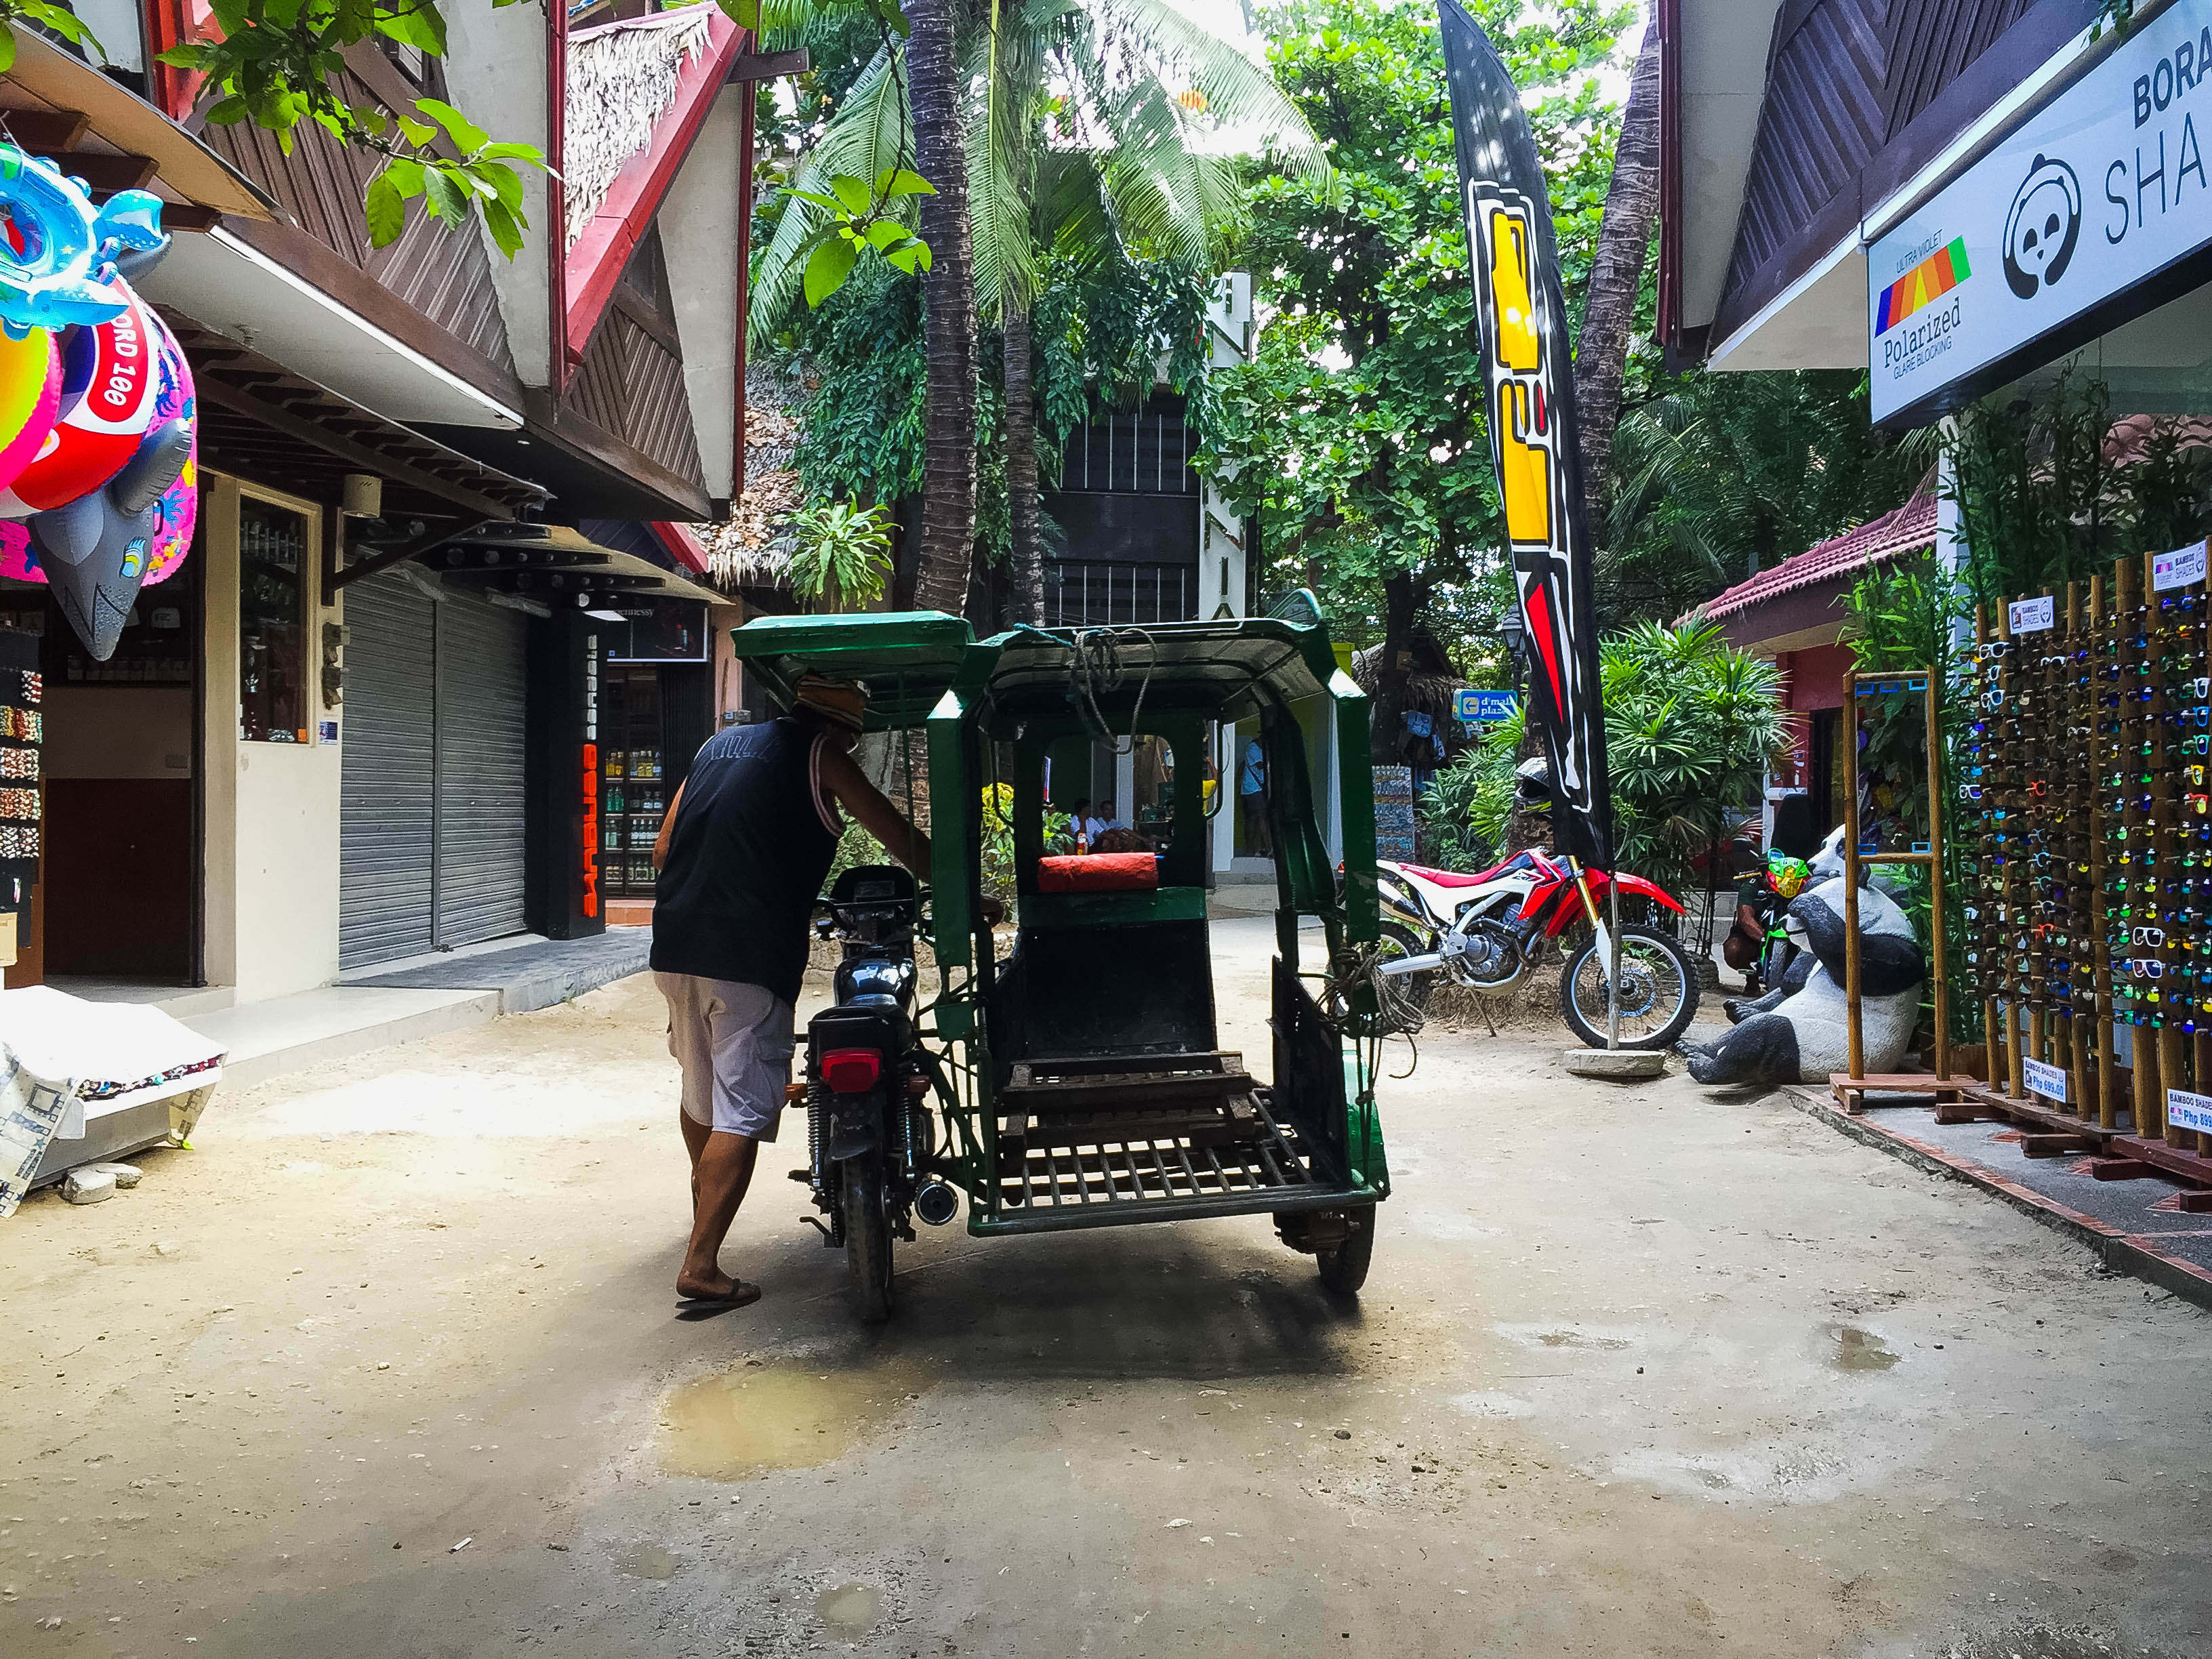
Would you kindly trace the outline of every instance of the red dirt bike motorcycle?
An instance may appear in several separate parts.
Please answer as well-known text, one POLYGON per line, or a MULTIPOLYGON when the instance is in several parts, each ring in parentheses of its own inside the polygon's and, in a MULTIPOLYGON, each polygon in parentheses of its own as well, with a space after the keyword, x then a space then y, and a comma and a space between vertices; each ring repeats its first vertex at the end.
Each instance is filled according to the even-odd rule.
MULTIPOLYGON (((1592 1048, 1607 1048, 1610 877, 1535 851, 1523 851, 1480 873, 1462 874, 1416 865, 1376 860, 1382 939, 1376 971, 1419 1010, 1444 979, 1481 991, 1501 991, 1517 983, 1547 957, 1553 941, 1562 941, 1561 1012, 1578 1039, 1592 1048)), ((1650 927, 1625 924, 1619 928, 1620 1047, 1663 1050, 1676 1042, 1697 1013, 1700 984, 1686 951, 1675 938, 1650 927)), ((1619 878, 1620 895, 1681 913, 1683 907, 1663 889, 1626 872, 1619 878)))

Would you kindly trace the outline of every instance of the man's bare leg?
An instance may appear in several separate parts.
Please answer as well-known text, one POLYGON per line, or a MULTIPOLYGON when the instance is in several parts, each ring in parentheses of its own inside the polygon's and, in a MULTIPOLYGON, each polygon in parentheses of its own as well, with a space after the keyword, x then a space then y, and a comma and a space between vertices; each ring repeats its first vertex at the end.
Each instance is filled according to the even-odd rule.
POLYGON ((695 1219, 698 1210, 699 1188, 698 1168, 701 1158, 706 1150, 711 1131, 709 1127, 699 1123, 679 1108, 679 1121, 691 1169, 690 1186, 695 1219))
MULTIPOLYGON (((757 1161, 757 1140, 732 1133, 709 1132, 694 1164, 696 1197, 693 1233, 677 1285, 680 1296, 711 1300, 757 1299, 759 1290, 721 1272, 718 1254, 747 1189, 757 1161)), ((687 1123, 687 1144, 693 1126, 687 1123)))

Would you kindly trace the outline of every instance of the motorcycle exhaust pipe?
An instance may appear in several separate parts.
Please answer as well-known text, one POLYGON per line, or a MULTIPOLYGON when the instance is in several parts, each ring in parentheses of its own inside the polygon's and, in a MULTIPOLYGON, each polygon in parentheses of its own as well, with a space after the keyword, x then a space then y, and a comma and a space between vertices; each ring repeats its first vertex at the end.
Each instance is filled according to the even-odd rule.
POLYGON ((924 1222, 933 1226, 944 1226, 954 1220, 958 1212, 959 1200, 957 1190, 943 1181, 933 1179, 927 1182, 917 1191, 914 1201, 914 1213, 924 1222))
POLYGON ((1438 969, 1444 966, 1444 957, 1437 952, 1396 958, 1379 963, 1376 970, 1381 976, 1394 977, 1438 969))

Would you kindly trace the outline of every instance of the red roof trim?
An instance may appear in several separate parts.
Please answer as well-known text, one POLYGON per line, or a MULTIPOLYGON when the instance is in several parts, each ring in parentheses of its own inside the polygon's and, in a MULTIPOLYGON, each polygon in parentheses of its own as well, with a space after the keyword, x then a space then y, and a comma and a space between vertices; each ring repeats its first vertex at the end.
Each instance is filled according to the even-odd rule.
POLYGON ((1701 609, 1708 619, 1720 620, 1795 591, 1893 560, 1906 553, 1935 544, 1937 501, 1932 495, 1917 495, 1901 507, 1883 516, 1790 557, 1722 593, 1701 609))
POLYGON ((663 548, 682 566, 698 574, 711 574, 711 562, 707 550, 687 525, 665 521, 649 521, 647 527, 663 548))
MULTIPOLYGON (((566 258, 565 267, 568 302, 564 345, 570 361, 580 363, 626 266, 655 216, 708 118, 749 33, 735 26, 712 0, 699 9, 710 13, 708 50, 687 62, 679 74, 677 98, 656 126, 649 146, 626 163, 599 210, 566 258)), ((656 22, 671 13, 654 14, 656 22)))

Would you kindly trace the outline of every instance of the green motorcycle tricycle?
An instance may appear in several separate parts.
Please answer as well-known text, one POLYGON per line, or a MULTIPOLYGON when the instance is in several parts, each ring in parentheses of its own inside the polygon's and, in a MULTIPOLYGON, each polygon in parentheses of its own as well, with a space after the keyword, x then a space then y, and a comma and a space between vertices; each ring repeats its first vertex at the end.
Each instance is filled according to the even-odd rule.
POLYGON ((934 612, 761 618, 734 631, 735 653, 785 707, 800 675, 814 671, 866 684, 870 730, 894 733, 890 793, 926 793, 933 859, 927 890, 889 865, 845 869, 823 899, 819 930, 843 944, 831 1004, 809 1021, 805 1066, 811 1190, 827 1243, 845 1251, 860 1316, 878 1322, 892 1312, 894 1243, 956 1218, 964 1194, 969 1234, 978 1237, 1267 1213, 1285 1244, 1315 1255, 1329 1290, 1357 1293, 1373 1254, 1375 1206, 1389 1188, 1374 1096, 1381 1032, 1372 975, 1377 933, 1368 700, 1339 665, 1319 612, 1304 599, 1291 616, 1073 630, 1021 628, 978 641, 964 621, 934 612), (1267 755, 1276 896, 1268 1075, 1219 1046, 1206 917, 1212 820, 1234 775, 1209 776, 1218 728, 1255 720, 1267 755), (1078 743, 1126 748, 1157 738, 1156 850, 1071 855, 1052 835, 1044 789, 1048 751, 1078 743), (1316 823, 1329 802, 1308 765, 1309 745, 1335 758, 1344 878, 1338 881, 1316 823), (987 866, 1002 889, 1012 865, 1012 941, 986 921, 987 866), (934 957, 916 969, 918 935, 934 957))

